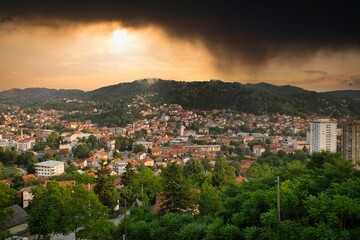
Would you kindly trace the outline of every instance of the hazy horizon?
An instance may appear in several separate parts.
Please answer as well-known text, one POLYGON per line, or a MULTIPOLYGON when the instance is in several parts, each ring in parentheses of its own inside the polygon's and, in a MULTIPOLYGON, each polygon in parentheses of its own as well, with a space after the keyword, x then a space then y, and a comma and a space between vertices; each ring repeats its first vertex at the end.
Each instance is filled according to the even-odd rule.
POLYGON ((251 83, 265 82, 276 85, 290 85, 316 91, 360 89, 360 36, 355 19, 359 18, 356 5, 334 1, 328 4, 303 2, 296 5, 289 3, 237 3, 231 1, 227 4, 216 1, 206 1, 207 4, 166 1, 158 5, 143 1, 107 1, 103 3, 89 1, 88 3, 60 1, 52 2, 37 0, 30 5, 25 1, 6 1, 0 10, 0 89, 39 87, 91 90, 110 85, 154 76, 164 79, 173 79, 181 81, 194 81, 210 79, 219 79, 230 82, 251 83))
POLYGON ((15 90, 20 89, 18 90, 33 89, 44 89, 65 90, 79 90, 85 92, 90 92, 101 88, 113 86, 118 85, 124 83, 132 83, 132 82, 144 80, 149 79, 153 79, 167 81, 192 82, 209 82, 213 80, 231 83, 239 83, 244 85, 249 84, 256 84, 265 83, 270 84, 276 86, 290 86, 297 87, 301 88, 305 90, 319 92, 337 91, 356 90, 360 90, 360 89, 341 89, 329 90, 319 91, 305 88, 293 85, 287 84, 274 84, 266 82, 246 83, 239 82, 233 81, 227 81, 220 79, 199 80, 188 81, 173 79, 168 79, 154 78, 150 77, 148 78, 144 78, 127 81, 120 82, 108 85, 101 86, 97 88, 91 89, 71 88, 66 88, 46 87, 36 86, 22 87, 18 87, 3 89, 0 88, 0 92, 15 90))

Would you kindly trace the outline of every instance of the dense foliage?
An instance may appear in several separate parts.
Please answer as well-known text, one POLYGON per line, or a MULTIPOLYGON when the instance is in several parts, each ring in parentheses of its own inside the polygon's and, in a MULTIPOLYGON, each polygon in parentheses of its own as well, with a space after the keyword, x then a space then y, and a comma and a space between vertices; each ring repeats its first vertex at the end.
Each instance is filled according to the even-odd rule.
POLYGON ((103 234, 102 239, 112 239, 111 234, 111 229, 114 229, 114 224, 108 221, 108 212, 106 207, 102 205, 97 196, 94 192, 85 189, 84 185, 80 185, 65 187, 61 187, 54 181, 48 181, 45 187, 37 187, 32 190, 34 197, 30 204, 29 223, 30 230, 40 236, 44 239, 48 239, 52 235, 57 233, 66 235, 74 231, 76 239, 83 238, 95 239, 103 234))
MULTIPOLYGON (((187 203, 190 196, 183 193, 191 190, 185 186, 195 186, 190 180, 183 179, 180 166, 170 164, 163 172, 163 186, 167 191, 164 195, 165 211, 159 215, 153 214, 147 207, 134 207, 126 224, 129 239, 140 239, 145 236, 149 239, 357 239, 360 232, 360 187, 359 171, 353 168, 351 162, 345 160, 338 154, 322 152, 298 160, 292 155, 269 156, 272 160, 266 161, 265 157, 249 169, 246 180, 239 185, 232 182, 224 183, 222 187, 218 187, 220 177, 213 177, 222 172, 227 176, 226 169, 228 165, 225 160, 218 160, 219 164, 211 174, 213 178, 207 178, 198 190, 193 193, 198 196, 191 203, 187 203), (280 201, 281 221, 278 221, 276 176, 280 176, 280 201), (199 211, 186 211, 194 204, 198 206, 199 211), (184 190, 172 191, 179 188, 184 190)), ((193 174, 199 174, 199 166, 192 161, 190 165, 194 165, 193 174)), ((123 225, 119 227, 119 232, 123 233, 123 225)))
POLYGON ((360 105, 358 101, 350 97, 346 97, 343 99, 335 98, 329 93, 318 93, 291 86, 276 86, 264 83, 243 85, 239 83, 232 83, 212 80, 208 82, 192 82, 170 81, 159 80, 155 81, 150 81, 145 79, 132 82, 133 83, 124 83, 102 88, 86 93, 87 98, 92 99, 121 99, 138 94, 153 94, 154 96, 152 100, 156 102, 173 103, 179 104, 188 109, 216 109, 231 108, 238 111, 257 114, 268 113, 281 113, 301 116, 305 114, 310 115, 314 113, 318 114, 338 116, 342 114, 356 114, 360 113, 360 105))
POLYGON ((7 218, 13 213, 11 208, 10 207, 14 204, 15 194, 15 190, 5 185, 5 183, 0 182, 0 239, 5 239, 9 234, 9 232, 4 230, 1 226, 5 223, 7 218))

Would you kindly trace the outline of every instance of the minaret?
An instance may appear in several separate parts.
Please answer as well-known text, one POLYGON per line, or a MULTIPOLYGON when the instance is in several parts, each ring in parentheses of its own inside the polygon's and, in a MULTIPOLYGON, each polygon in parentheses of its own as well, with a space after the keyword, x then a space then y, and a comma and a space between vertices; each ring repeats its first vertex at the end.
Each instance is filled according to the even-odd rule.
POLYGON ((23 129, 21 129, 21 141, 23 138, 23 129))
POLYGON ((184 134, 185 127, 182 125, 181 124, 180 131, 180 136, 183 136, 184 134))

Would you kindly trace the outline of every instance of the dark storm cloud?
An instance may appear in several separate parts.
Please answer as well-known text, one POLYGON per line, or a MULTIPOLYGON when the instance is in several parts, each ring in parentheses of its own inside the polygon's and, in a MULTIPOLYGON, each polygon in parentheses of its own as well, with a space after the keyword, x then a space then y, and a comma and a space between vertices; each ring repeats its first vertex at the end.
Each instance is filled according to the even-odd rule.
POLYGON ((174 37, 186 39, 200 39, 219 61, 228 60, 239 60, 248 64, 263 64, 268 60, 276 57, 295 58, 306 58, 323 49, 332 51, 359 50, 360 44, 359 18, 360 6, 359 2, 321 0, 313 1, 247 1, 179 0, 173 1, 169 0, 157 1, 144 0, 114 1, 105 0, 99 1, 49 1, 1 0, 0 5, 0 22, 13 19, 22 19, 30 22, 34 21, 47 23, 55 20, 63 23, 109 21, 122 21, 126 26, 139 27, 148 25, 156 25, 162 27, 169 34, 174 37))

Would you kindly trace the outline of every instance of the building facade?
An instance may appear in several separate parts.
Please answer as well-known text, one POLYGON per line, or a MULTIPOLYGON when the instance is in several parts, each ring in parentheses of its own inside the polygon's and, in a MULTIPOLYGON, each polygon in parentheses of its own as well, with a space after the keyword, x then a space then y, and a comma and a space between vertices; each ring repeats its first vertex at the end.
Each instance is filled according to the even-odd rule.
POLYGON ((331 121, 328 119, 320 119, 310 122, 309 138, 310 144, 310 153, 323 151, 336 152, 336 132, 337 122, 335 121, 331 121))
POLYGON ((48 161, 37 163, 35 165, 35 173, 37 176, 44 177, 49 177, 56 176, 60 175, 64 173, 64 162, 57 161, 53 160, 48 160, 48 161))
POLYGON ((357 163, 355 162, 360 160, 360 121, 347 121, 343 123, 343 129, 341 149, 343 154, 344 158, 348 160, 352 160, 355 165, 357 163))

